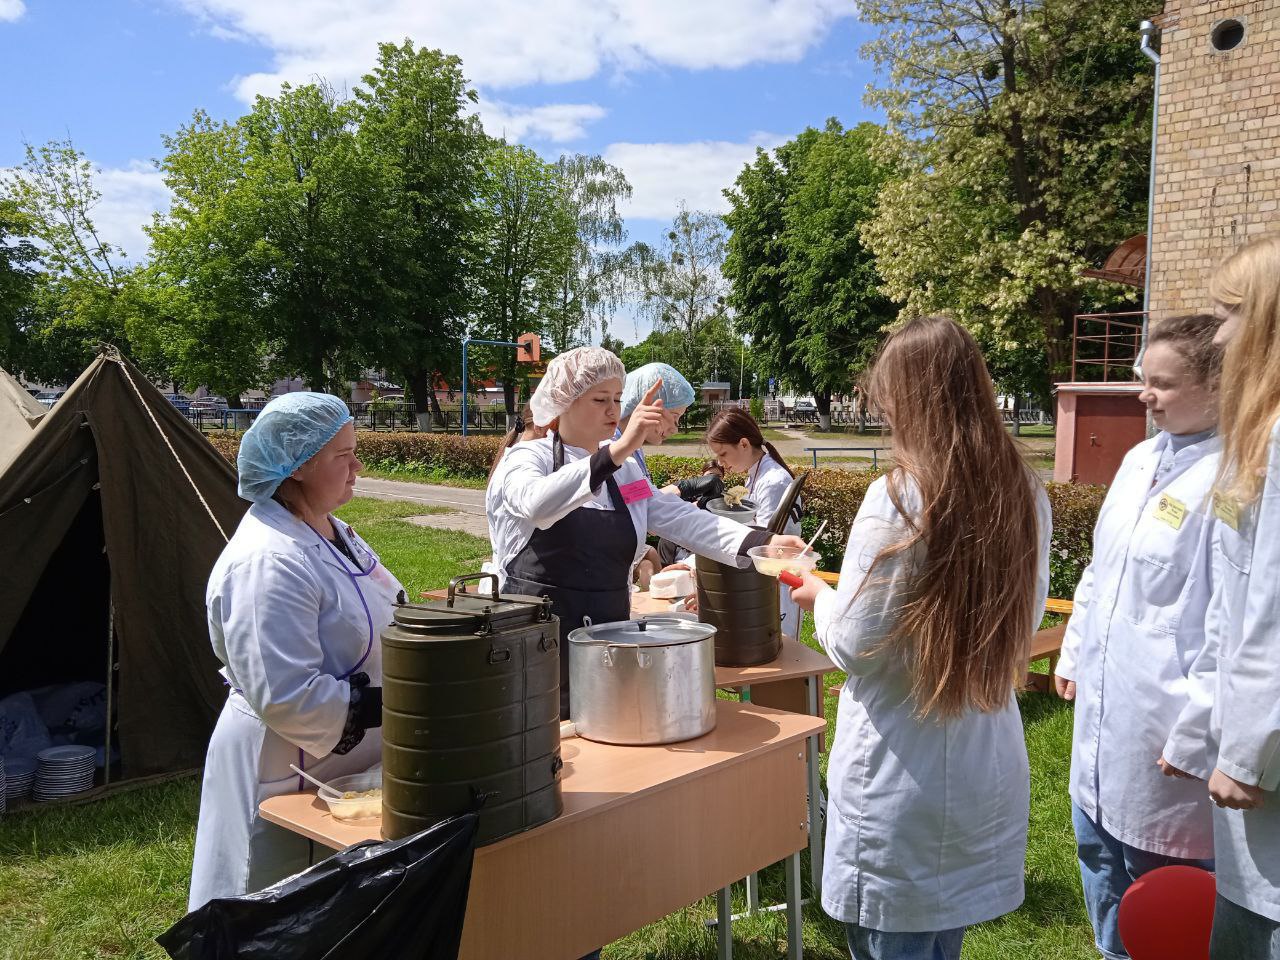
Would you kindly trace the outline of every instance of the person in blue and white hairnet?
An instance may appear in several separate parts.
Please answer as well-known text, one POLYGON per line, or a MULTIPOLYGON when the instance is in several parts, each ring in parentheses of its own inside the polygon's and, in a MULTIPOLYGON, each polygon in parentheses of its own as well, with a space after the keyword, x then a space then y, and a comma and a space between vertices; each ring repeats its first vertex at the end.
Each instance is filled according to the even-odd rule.
MULTIPOLYGON (((641 404, 645 396, 656 384, 660 384, 656 398, 661 401, 663 421, 659 429, 651 431, 646 442, 652 444, 660 444, 677 432, 681 416, 695 400, 694 388, 676 369, 667 364, 654 362, 642 366, 626 374, 621 401, 620 420, 613 439, 620 439, 632 414, 641 404)), ((642 447, 632 454, 646 476, 650 476, 642 447)))
POLYGON ((402 588, 365 542, 331 512, 351 499, 359 463, 353 420, 340 397, 303 391, 273 398, 243 436, 237 460, 239 496, 253 503, 213 568, 206 593, 210 638, 229 691, 209 745, 204 774, 189 902, 193 910, 212 899, 242 895, 263 888, 309 866, 309 842, 259 818, 258 805, 267 797, 303 789, 303 781, 289 769, 292 763, 323 780, 363 771, 380 762, 381 658, 378 632, 392 620, 392 608, 402 588))

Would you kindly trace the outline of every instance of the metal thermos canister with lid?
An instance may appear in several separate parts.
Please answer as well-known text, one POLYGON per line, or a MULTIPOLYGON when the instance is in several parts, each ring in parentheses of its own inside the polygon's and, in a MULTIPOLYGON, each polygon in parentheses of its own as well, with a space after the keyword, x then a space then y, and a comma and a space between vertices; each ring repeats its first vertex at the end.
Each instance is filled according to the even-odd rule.
POLYGON ((455 578, 445 599, 397 605, 393 623, 383 631, 383 836, 396 840, 468 810, 483 799, 477 843, 484 844, 527 830, 557 817, 562 812, 559 719, 559 623, 544 598, 499 595, 496 576, 490 594, 459 593, 461 582, 489 578, 487 574, 455 578))
MULTIPOLYGON (((715 660, 716 666, 754 666, 774 661, 781 651, 783 636, 781 629, 778 579, 758 573, 752 565, 742 568, 699 555, 697 559, 698 620, 716 626, 715 660)), ((807 476, 807 471, 795 478, 766 529, 772 533, 779 533, 784 529, 807 476)), ((727 505, 722 497, 709 502, 706 509, 716 515, 748 524, 755 516, 756 505, 748 499, 739 506, 727 505)))

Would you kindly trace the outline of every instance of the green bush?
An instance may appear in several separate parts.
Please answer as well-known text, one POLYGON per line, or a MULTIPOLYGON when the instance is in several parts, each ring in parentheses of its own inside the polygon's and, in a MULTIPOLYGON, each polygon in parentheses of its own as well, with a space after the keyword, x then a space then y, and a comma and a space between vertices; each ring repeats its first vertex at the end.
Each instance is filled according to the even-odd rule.
MULTIPOLYGON (((482 436, 464 437, 453 434, 357 431, 357 455, 369 467, 375 469, 405 468, 435 471, 465 479, 483 479, 487 477, 490 465, 501 447, 504 438, 497 436, 482 436)), ((223 456, 234 465, 239 445, 240 433, 216 432, 208 435, 210 440, 223 456)))

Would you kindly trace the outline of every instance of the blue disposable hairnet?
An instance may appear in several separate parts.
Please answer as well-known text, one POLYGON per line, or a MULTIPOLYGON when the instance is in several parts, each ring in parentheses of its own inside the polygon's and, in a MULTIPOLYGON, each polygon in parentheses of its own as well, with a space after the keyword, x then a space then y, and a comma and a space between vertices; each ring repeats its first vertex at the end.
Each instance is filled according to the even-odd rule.
POLYGON ((658 396, 666 409, 687 408, 693 404, 695 397, 693 386, 676 370, 666 363, 648 363, 627 374, 622 398, 621 417, 627 418, 640 403, 644 396, 657 380, 662 379, 662 384, 658 396))
POLYGON ((270 499, 282 482, 326 445, 344 425, 353 421, 346 403, 336 396, 315 392, 292 392, 275 397, 266 405, 242 437, 237 460, 238 476, 238 492, 241 498, 257 503, 270 499))

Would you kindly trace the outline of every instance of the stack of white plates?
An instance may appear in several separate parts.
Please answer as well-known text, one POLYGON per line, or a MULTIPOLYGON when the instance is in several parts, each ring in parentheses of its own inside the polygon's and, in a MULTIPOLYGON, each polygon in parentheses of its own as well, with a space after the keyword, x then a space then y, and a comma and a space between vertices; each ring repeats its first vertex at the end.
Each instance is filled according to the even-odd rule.
POLYGON ((8 801, 24 800, 29 796, 36 777, 37 766, 34 760, 20 758, 10 758, 5 767, 5 780, 4 799, 8 801))
POLYGON ((94 784, 96 751, 93 747, 72 745, 50 747, 37 754, 38 765, 33 796, 38 803, 73 795, 91 789, 94 784))

